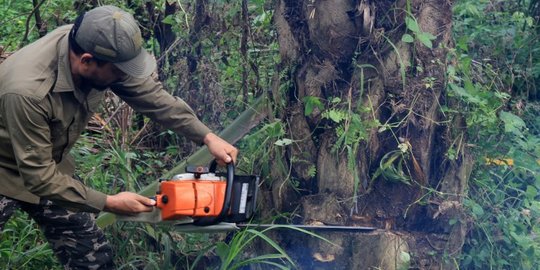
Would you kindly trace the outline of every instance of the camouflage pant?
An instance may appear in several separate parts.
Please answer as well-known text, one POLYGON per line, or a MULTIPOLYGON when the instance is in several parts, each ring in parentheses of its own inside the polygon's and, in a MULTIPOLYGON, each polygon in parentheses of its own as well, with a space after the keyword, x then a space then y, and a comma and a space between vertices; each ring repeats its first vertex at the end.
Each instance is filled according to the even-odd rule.
POLYGON ((19 208, 26 212, 38 223, 54 252, 66 269, 114 269, 112 250, 103 233, 97 226, 92 214, 83 212, 73 212, 57 205, 48 200, 44 200, 38 205, 31 204, 19 201, 0 195, 0 231, 2 231, 3 227, 15 210, 19 208))

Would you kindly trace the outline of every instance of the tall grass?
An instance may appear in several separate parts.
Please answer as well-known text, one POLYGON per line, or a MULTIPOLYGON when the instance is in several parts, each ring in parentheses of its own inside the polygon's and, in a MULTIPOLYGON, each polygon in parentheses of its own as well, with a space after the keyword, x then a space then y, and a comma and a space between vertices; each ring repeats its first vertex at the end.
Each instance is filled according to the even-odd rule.
POLYGON ((34 221, 29 218, 27 214, 17 211, 5 225, 4 229, 0 235, 0 265, 2 269, 62 269, 54 256, 51 248, 49 247, 37 225, 34 221))

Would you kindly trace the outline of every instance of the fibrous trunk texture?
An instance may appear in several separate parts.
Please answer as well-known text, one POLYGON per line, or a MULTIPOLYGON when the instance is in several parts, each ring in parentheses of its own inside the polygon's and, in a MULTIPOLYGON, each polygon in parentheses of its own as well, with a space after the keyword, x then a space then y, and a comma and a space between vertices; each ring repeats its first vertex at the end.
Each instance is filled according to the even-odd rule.
POLYGON ((298 1, 282 0, 277 3, 274 21, 278 34, 283 65, 292 67, 293 74, 287 109, 282 115, 289 128, 288 133, 295 143, 288 147, 286 156, 292 177, 299 182, 299 193, 292 192, 282 181, 271 190, 276 208, 282 211, 296 211, 301 218, 295 221, 312 224, 373 226, 382 229, 369 234, 349 236, 325 234, 336 246, 311 239, 307 241, 311 260, 302 260, 305 268, 360 269, 376 268, 393 269, 409 265, 421 269, 453 268, 441 258, 445 252, 454 256, 459 254, 466 229, 464 221, 449 226, 449 219, 462 219, 461 200, 471 170, 468 152, 459 143, 457 159, 448 160, 445 154, 456 137, 464 138, 464 125, 458 120, 447 119, 441 109, 446 103, 445 96, 446 52, 452 47, 451 32, 451 1, 389 1, 350 0, 298 1), (321 103, 306 110, 307 103, 315 99, 321 103), (406 27, 406 20, 416 22, 420 28, 406 27), (405 33, 415 38, 413 42, 401 41, 405 33), (425 39, 426 33, 433 35, 431 49, 425 39), (437 256, 433 256, 433 248, 427 248, 435 242, 437 256), (403 259, 410 254, 414 255, 410 261, 403 259))

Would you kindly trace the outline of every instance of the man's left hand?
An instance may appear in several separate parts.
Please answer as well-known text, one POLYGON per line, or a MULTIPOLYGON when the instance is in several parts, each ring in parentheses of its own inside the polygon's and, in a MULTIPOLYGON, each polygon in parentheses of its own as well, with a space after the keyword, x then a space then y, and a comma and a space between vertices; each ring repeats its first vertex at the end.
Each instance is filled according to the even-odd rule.
POLYGON ((217 160, 218 164, 223 166, 227 163, 233 162, 235 165, 238 153, 238 149, 221 138, 213 133, 208 133, 204 138, 204 142, 207 146, 210 152, 215 158, 217 160))

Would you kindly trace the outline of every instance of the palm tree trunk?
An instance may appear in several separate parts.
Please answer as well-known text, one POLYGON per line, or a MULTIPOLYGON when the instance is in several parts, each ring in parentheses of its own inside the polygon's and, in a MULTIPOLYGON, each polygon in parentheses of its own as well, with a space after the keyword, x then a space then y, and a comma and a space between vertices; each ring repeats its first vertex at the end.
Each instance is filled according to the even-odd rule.
MULTIPOLYGON (((461 200, 471 170, 468 153, 465 148, 465 126, 459 120, 447 118, 441 109, 446 103, 446 52, 451 46, 452 2, 435 0, 385 1, 356 0, 298 1, 280 0, 275 10, 275 21, 283 64, 292 66, 294 86, 291 87, 284 122, 290 123, 289 135, 296 142, 288 148, 287 157, 291 170, 291 177, 298 181, 303 196, 296 196, 291 185, 284 185, 283 180, 274 185, 273 198, 279 198, 275 205, 278 210, 299 213, 301 223, 315 222, 331 224, 376 226, 385 230, 368 235, 356 235, 349 237, 337 234, 326 234, 339 248, 311 239, 305 239, 312 259, 305 263, 306 269, 317 266, 339 269, 366 269, 370 267, 397 269, 407 264, 404 254, 415 254, 409 263, 419 267, 428 258, 431 269, 453 268, 441 262, 446 251, 456 257, 461 249, 466 221, 449 226, 449 219, 463 219, 461 212, 461 200), (459 154, 449 160, 446 154, 450 146, 459 154), (434 249, 429 245, 437 245, 436 256, 425 251, 434 249), (429 241, 424 240, 431 235, 436 235, 429 241), (314 177, 311 168, 317 168, 314 177)), ((295 240, 282 244, 292 246, 300 244, 295 240)))

